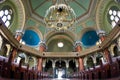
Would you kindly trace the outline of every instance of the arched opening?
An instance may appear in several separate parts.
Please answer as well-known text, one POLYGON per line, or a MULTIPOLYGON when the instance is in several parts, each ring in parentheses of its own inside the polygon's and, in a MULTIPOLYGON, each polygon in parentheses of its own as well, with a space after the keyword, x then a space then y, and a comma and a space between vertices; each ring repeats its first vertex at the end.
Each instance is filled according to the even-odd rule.
POLYGON ((113 46, 115 47, 113 49, 114 57, 117 57, 118 55, 118 50, 117 46, 113 46))
POLYGON ((103 57, 102 53, 97 53, 96 56, 96 65, 100 65, 100 61, 104 60, 103 59, 103 57))
POLYGON ((24 53, 20 53, 16 56, 15 61, 16 65, 17 64, 21 63, 19 62, 22 61, 22 65, 26 65, 26 58, 27 58, 25 54, 24 53))
POLYGON ((7 46, 5 44, 2 49, 2 55, 6 57, 7 51, 7 46))
POLYGON ((75 61, 71 60, 69 62, 69 67, 67 73, 68 77, 71 77, 73 75, 70 73, 73 73, 77 71, 76 65, 75 61))
POLYGON ((73 44, 68 40, 64 38, 58 38, 51 40, 48 45, 48 51, 51 52, 69 52, 73 51, 73 44), (52 46, 52 47, 51 48, 51 46, 52 46))
POLYGON ((46 63, 44 71, 48 73, 49 75, 50 73, 49 77, 52 77, 53 75, 52 62, 53 61, 50 60, 46 61, 46 63))
POLYGON ((88 57, 87 60, 87 67, 91 68, 92 67, 94 66, 93 58, 92 57, 88 57))
POLYGON ((28 59, 28 63, 30 68, 34 67, 35 66, 35 62, 33 58, 30 56, 28 59))
POLYGON ((65 78, 66 76, 66 65, 65 61, 62 61, 60 60, 56 62, 55 65, 55 77, 59 79, 65 78))

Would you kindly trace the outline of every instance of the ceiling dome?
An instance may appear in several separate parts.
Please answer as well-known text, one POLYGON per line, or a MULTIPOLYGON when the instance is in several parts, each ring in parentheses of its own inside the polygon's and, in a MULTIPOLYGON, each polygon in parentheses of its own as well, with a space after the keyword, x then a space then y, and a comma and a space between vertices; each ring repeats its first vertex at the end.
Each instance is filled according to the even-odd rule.
MULTIPOLYGON (((44 18, 45 14, 47 10, 48 8, 49 10, 49 7, 56 3, 57 0, 30 0, 29 3, 30 8, 32 11, 32 16, 33 14, 35 18, 39 20, 44 18), (38 17, 35 17, 36 16, 38 17)), ((88 13, 91 6, 92 0, 64 0, 64 3, 68 5, 73 9, 77 16, 77 19, 81 19, 81 17, 87 15, 87 13, 88 13)), ((59 8, 58 11, 61 12, 64 10, 61 8, 59 8)))
POLYGON ((97 31, 91 30, 86 32, 85 32, 82 37, 81 42, 84 44, 82 45, 89 47, 87 46, 91 46, 95 45, 99 38, 96 32, 97 31))
POLYGON ((35 31, 31 30, 26 30, 22 38, 23 41, 28 45, 33 46, 37 46, 39 44, 40 40, 39 36, 38 35, 35 31))

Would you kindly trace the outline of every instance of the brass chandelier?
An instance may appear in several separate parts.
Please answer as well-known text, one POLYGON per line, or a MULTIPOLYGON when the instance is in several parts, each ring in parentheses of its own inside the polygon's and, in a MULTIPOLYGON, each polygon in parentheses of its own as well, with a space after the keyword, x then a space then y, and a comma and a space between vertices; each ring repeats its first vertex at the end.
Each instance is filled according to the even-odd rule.
POLYGON ((67 30, 72 28, 75 23, 76 17, 76 15, 74 11, 69 5, 61 3, 55 3, 57 4, 53 5, 50 7, 49 8, 46 12, 44 20, 45 20, 45 23, 47 27, 53 29, 61 31, 62 30, 67 30))

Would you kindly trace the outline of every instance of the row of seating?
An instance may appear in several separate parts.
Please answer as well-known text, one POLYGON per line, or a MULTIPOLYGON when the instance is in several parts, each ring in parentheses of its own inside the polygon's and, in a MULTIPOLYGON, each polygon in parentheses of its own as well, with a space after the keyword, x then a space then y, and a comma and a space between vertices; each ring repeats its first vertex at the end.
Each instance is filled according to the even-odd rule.
MULTIPOLYGON (((41 72, 39 72, 33 68, 31 69, 30 70, 29 65, 25 67, 22 66, 22 64, 21 60, 19 65, 17 65, 13 63, 12 65, 7 62, 8 59, 4 57, 0 57, 0 76, 4 78, 13 79, 29 80, 38 79, 48 78, 48 76, 49 74, 41 72)), ((116 61, 110 64, 109 63, 105 64, 104 64, 101 62, 100 66, 94 66, 93 68, 89 68, 87 69, 74 74, 73 77, 73 78, 86 79, 107 79, 116 77, 120 76, 120 58, 118 59, 117 57, 116 61)))
POLYGON ((2 78, 13 79, 28 80, 38 79, 47 78, 48 75, 43 75, 46 73, 40 72, 39 72, 33 68, 31 69, 29 69, 29 64, 27 67, 23 67, 22 68, 21 63, 22 65, 21 60, 19 65, 13 64, 12 65, 5 61, 8 59, 1 57, 0 58, 0 75, 2 78))
POLYGON ((74 75, 73 77, 75 78, 76 77, 80 79, 108 79, 116 77, 119 77, 120 75, 120 59, 117 58, 116 61, 110 64, 109 63, 105 64, 101 64, 103 63, 101 62, 100 66, 94 66, 93 68, 89 68, 85 70, 79 72, 75 74, 74 75))

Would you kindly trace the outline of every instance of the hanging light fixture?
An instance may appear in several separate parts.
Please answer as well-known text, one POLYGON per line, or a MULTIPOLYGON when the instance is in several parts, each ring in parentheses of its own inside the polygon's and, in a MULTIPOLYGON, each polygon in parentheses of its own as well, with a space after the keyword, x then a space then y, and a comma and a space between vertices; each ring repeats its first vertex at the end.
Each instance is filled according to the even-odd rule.
POLYGON ((49 7, 49 8, 46 12, 44 20, 45 20, 45 23, 48 28, 53 28, 51 29, 60 30, 58 31, 62 30, 66 30, 71 28, 72 27, 73 27, 74 22, 75 24, 76 15, 73 9, 68 5, 62 2, 66 2, 63 0, 61 3, 60 0, 57 0, 56 4, 53 5, 49 7))

